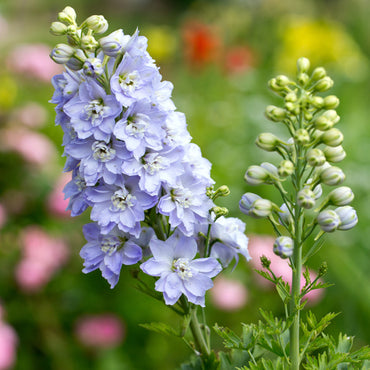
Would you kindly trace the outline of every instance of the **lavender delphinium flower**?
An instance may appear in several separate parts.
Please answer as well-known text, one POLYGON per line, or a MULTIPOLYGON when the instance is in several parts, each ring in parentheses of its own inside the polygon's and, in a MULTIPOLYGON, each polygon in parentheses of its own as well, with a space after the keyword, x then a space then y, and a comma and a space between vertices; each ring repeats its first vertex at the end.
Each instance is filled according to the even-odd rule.
POLYGON ((205 292, 213 286, 212 278, 214 277, 223 269, 215 258, 200 258, 194 259, 197 253, 197 244, 194 238, 187 237, 180 232, 176 232, 165 241, 163 241, 153 238, 150 243, 150 247, 153 257, 147 261, 141 264, 141 268, 146 274, 160 277, 155 284, 155 290, 163 292, 165 303, 171 305, 176 303, 183 293, 190 302, 204 307, 205 303, 205 292))
POLYGON ((142 249, 136 242, 135 238, 128 234, 124 233, 116 228, 111 231, 107 234, 102 234, 99 226, 93 222, 84 226, 83 230, 87 243, 81 249, 80 254, 84 261, 84 267, 83 272, 88 273, 99 268, 102 272, 102 276, 109 282, 112 288, 116 285, 119 279, 120 272, 122 265, 133 265, 142 259, 142 249))

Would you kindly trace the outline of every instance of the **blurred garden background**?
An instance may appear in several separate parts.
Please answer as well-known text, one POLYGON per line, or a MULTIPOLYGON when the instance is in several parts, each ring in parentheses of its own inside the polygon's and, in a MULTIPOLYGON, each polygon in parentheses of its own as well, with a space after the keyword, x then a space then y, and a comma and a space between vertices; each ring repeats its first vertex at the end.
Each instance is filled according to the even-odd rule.
MULTIPOLYGON (((48 57, 54 44, 65 41, 49 34, 49 26, 67 4, 75 8, 80 22, 89 15, 102 13, 110 23, 110 31, 120 28, 130 35, 138 28, 149 40, 149 51, 160 67, 163 78, 174 83, 173 99, 178 109, 186 114, 189 131, 203 153, 213 164, 212 175, 218 185, 227 184, 232 194, 220 204, 229 207, 230 215, 246 221, 252 262, 240 261, 238 267, 215 280, 215 286, 207 298, 208 322, 227 326, 240 333, 240 322, 256 322, 259 318, 259 306, 283 314, 283 308, 275 291, 259 279, 253 268, 259 268, 259 255, 271 253, 273 240, 268 222, 248 219, 238 210, 238 202, 243 192, 252 191, 273 199, 278 196, 266 187, 249 189, 243 179, 247 166, 265 161, 274 162, 274 157, 256 148, 254 141, 259 132, 282 133, 281 127, 264 119, 265 105, 280 103, 267 88, 267 81, 277 74, 293 74, 297 57, 306 56, 314 66, 323 65, 335 82, 332 92, 342 100, 337 113, 342 117, 338 127, 344 133, 347 156, 342 167, 347 176, 345 184, 354 190, 359 223, 353 230, 329 235, 325 245, 309 263, 313 275, 324 259, 330 268, 324 280, 334 283, 333 287, 308 298, 308 305, 319 316, 331 311, 340 313, 329 329, 329 333, 355 335, 355 348, 370 343, 370 161, 369 97, 370 93, 370 2, 366 0, 172 0, 76 0, 69 2, 58 0, 0 0, 0 249, 0 369, 102 369, 107 370, 174 369, 191 354, 180 339, 173 339, 146 330, 138 324, 161 320, 176 326, 176 317, 172 311, 138 291, 128 269, 123 269, 119 284, 112 290, 98 271, 84 276, 79 251, 84 244, 82 225, 88 221, 88 214, 72 219, 65 210, 68 203, 63 199, 62 190, 70 176, 63 173, 62 130, 54 125, 54 106, 48 102, 53 93, 50 78, 61 71, 48 57)), ((276 270, 285 277, 286 268, 274 260, 276 270)), ((221 340, 213 336, 217 347, 222 348, 221 340)))

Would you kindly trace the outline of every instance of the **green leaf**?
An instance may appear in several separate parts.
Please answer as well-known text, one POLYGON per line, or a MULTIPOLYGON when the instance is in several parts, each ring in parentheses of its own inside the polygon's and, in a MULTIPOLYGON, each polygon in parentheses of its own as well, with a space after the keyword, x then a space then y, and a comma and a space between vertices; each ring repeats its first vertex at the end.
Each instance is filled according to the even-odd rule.
POLYGON ((238 348, 242 347, 242 342, 239 336, 234 333, 233 331, 228 328, 218 326, 217 322, 213 328, 220 337, 224 339, 224 346, 227 348, 238 348))
POLYGON ((277 280, 276 287, 278 293, 284 304, 288 304, 291 298, 289 284, 284 281, 283 281, 281 277, 280 276, 277 280))
POLYGON ((170 326, 164 323, 160 322, 151 322, 153 323, 143 324, 138 324, 142 327, 148 330, 167 335, 181 337, 180 333, 174 329, 170 326))
POLYGON ((262 270, 254 269, 255 273, 256 272, 266 279, 273 283, 275 283, 275 279, 271 278, 271 277, 267 272, 262 270))

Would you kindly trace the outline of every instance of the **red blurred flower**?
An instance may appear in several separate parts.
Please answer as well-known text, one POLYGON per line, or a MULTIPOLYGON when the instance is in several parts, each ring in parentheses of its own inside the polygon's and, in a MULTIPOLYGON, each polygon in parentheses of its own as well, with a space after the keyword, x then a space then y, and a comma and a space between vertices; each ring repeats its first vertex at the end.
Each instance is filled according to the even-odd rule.
POLYGON ((182 35, 184 46, 184 52, 185 58, 189 65, 196 68, 200 68, 211 63, 218 61, 222 45, 221 39, 214 28, 208 25, 195 21, 189 21, 183 26, 182 35))
POLYGON ((234 74, 242 73, 250 69, 254 62, 254 56, 251 50, 246 46, 235 46, 227 50, 226 50, 224 58, 224 66, 227 72, 234 74))

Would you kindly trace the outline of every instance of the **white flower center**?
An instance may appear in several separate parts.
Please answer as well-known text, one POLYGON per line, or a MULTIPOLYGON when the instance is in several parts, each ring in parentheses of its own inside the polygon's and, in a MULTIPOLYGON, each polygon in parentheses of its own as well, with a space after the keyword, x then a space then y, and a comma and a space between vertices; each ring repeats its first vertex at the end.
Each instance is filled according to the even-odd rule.
POLYGON ((75 183, 77 187, 80 192, 86 189, 86 183, 83 177, 79 174, 77 174, 74 178, 74 183, 75 183))
POLYGON ((120 86, 125 90, 129 90, 127 91, 132 92, 136 89, 137 89, 140 84, 140 76, 138 72, 139 71, 132 71, 132 72, 125 74, 119 76, 119 80, 120 86))
POLYGON ((172 264, 172 271, 176 272, 182 280, 186 280, 192 277, 192 273, 191 269, 189 265, 189 259, 185 258, 179 258, 175 260, 174 260, 172 264))
POLYGON ((119 239, 115 237, 105 237, 102 241, 101 243, 101 247, 100 247, 102 251, 110 256, 115 252, 116 252, 119 247, 121 243, 119 239))
POLYGON ((132 207, 134 203, 133 203, 136 199, 136 197, 128 193, 129 192, 125 189, 120 189, 113 194, 111 198, 112 203, 115 209, 124 210, 128 207, 132 207))
POLYGON ((185 189, 178 188, 176 189, 172 189, 171 192, 171 197, 174 202, 178 203, 181 207, 185 208, 189 208, 192 203, 192 194, 189 190, 185 189))
POLYGON ((165 158, 156 153, 149 153, 144 157, 143 162, 144 160, 144 164, 143 166, 146 171, 147 172, 151 175, 153 175, 159 171, 162 170, 167 167, 166 166, 167 162, 165 158))
POLYGON ((93 153, 93 157, 94 159, 99 161, 104 162, 108 161, 115 157, 116 152, 117 151, 106 144, 106 143, 98 141, 95 141, 92 146, 93 153))
POLYGON ((127 126, 126 130, 127 130, 128 135, 142 138, 143 137, 149 123, 149 117, 146 115, 139 113, 131 117, 129 117, 127 126))
POLYGON ((104 108, 107 108, 103 105, 103 101, 95 99, 88 103, 84 108, 84 112, 85 114, 87 119, 91 119, 93 125, 95 125, 95 122, 97 119, 102 117, 106 109, 104 108))

